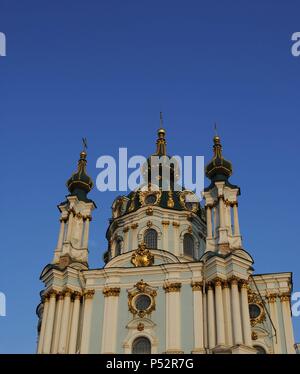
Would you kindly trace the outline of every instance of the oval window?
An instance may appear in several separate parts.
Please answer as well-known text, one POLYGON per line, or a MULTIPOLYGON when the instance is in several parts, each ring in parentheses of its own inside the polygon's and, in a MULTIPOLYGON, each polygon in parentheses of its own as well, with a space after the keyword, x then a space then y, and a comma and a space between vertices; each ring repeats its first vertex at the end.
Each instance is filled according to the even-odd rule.
POLYGON ((145 203, 148 204, 155 204, 155 203, 157 199, 156 200, 156 195, 154 194, 150 194, 146 196, 145 199, 145 203))
POLYGON ((150 307, 151 303, 151 299, 148 295, 142 294, 137 296, 135 302, 135 306, 138 311, 144 311, 148 309, 150 307))
POLYGON ((258 318, 261 313, 261 308, 256 304, 249 304, 249 310, 250 318, 253 319, 258 318))

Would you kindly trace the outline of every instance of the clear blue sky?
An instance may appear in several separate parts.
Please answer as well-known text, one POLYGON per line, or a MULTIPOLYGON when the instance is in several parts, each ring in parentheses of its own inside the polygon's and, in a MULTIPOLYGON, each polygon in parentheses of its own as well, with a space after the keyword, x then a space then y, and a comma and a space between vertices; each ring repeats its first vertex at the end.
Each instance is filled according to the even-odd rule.
MULTIPOLYGON (((292 32, 299 31, 300 1, 248 1, 152 0, 52 1, 40 0, 32 1, 0 0, 0 30, 7 35, 7 57, 0 57, 0 143, 2 167, 1 178, 1 255, 0 290, 7 294, 7 318, 0 317, 0 352, 17 353, 34 352, 36 345, 36 306, 39 302, 39 292, 43 286, 39 280, 40 271, 52 259, 59 228, 57 205, 67 193, 65 182, 75 169, 83 135, 89 139, 88 171, 95 181, 97 174, 96 159, 103 154, 115 155, 121 146, 129 147, 129 155, 140 154, 148 155, 154 150, 160 110, 164 112, 168 143, 168 152, 183 155, 204 155, 207 162, 212 153, 213 122, 218 122, 225 155, 234 163, 232 182, 240 185, 242 193, 239 206, 240 222, 245 248, 254 256, 256 273, 292 271, 294 275, 294 291, 300 291, 299 244, 299 124, 300 59, 290 54, 292 32)), ((105 236, 112 201, 117 193, 101 193, 95 189, 90 195, 98 205, 92 222, 90 246, 90 267, 102 267, 102 253, 107 247, 105 236)), ((300 341, 300 316, 294 320, 297 340, 300 341)))

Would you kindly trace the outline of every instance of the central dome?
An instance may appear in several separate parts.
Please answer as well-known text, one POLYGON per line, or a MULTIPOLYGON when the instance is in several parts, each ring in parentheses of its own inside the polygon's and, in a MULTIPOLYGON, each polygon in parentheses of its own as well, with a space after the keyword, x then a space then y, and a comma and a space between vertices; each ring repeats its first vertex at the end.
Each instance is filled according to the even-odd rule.
POLYGON ((162 127, 158 131, 158 138, 156 142, 156 152, 150 156, 141 168, 142 175, 144 180, 137 190, 131 192, 126 196, 118 196, 113 205, 113 217, 116 218, 135 211, 146 206, 150 208, 157 206, 162 208, 180 211, 187 211, 198 215, 205 220, 205 215, 198 198, 192 191, 187 190, 178 183, 180 176, 180 171, 178 162, 175 157, 170 156, 166 154, 166 141, 165 136, 166 132, 162 127))

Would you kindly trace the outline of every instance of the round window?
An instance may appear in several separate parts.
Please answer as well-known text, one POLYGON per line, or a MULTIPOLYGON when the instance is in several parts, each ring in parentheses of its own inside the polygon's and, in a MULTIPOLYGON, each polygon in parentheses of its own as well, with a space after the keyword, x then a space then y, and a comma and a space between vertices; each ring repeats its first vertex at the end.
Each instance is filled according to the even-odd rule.
POLYGON ((188 210, 193 210, 197 208, 197 203, 190 202, 186 202, 185 205, 188 210))
POLYGON ((151 299, 148 295, 142 294, 143 295, 138 295, 135 300, 135 306, 138 311, 144 311, 148 309, 150 307, 151 303, 151 299))
POLYGON ((261 311, 260 307, 256 304, 249 304, 249 310, 250 318, 253 319, 258 318, 261 313, 261 311))
POLYGON ((155 203, 157 199, 156 200, 156 195, 154 194, 150 194, 146 196, 145 201, 146 204, 155 204, 155 203))

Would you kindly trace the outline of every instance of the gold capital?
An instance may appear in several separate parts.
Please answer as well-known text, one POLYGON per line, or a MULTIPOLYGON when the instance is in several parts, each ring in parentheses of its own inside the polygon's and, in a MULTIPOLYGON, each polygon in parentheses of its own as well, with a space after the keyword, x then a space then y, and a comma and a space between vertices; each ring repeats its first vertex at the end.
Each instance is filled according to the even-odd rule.
POLYGON ((213 280, 215 287, 222 287, 223 280, 220 278, 218 277, 213 280))
POLYGON ((236 276, 232 276, 229 280, 229 281, 231 284, 232 285, 238 285, 238 283, 240 279, 237 277, 236 276))
POLYGON ((280 297, 280 301, 283 302, 289 302, 290 300, 290 294, 288 293, 284 293, 279 296, 280 297))
POLYGON ((95 294, 95 290, 85 290, 84 295, 85 299, 89 299, 93 298, 94 294, 95 294))
POLYGON ((247 280, 243 279, 241 280, 240 281, 240 287, 242 288, 246 288, 247 290, 249 283, 247 280))
POLYGON ((201 282, 193 282, 191 283, 192 291, 202 291, 203 283, 201 282))
POLYGON ((164 287, 163 285, 163 289, 164 289, 166 293, 175 292, 180 292, 181 288, 181 283, 177 282, 173 282, 175 283, 165 283, 164 287))
POLYGON ((266 296, 267 299, 269 303, 274 303, 276 302, 277 294, 273 293, 274 294, 270 294, 266 296))
POLYGON ((120 287, 107 287, 103 289, 104 298, 105 297, 116 296, 119 296, 120 292, 120 287))

